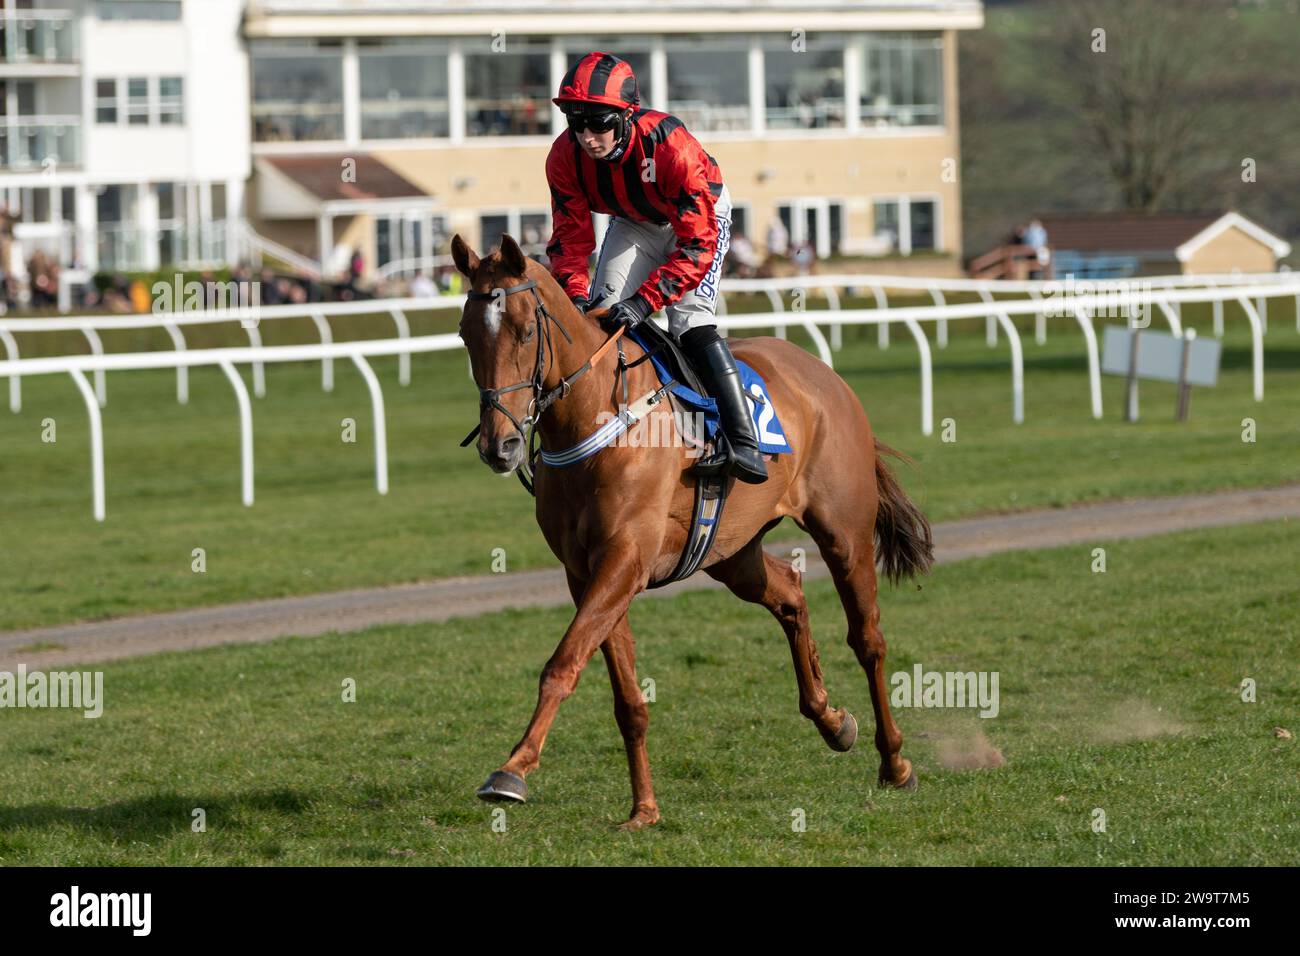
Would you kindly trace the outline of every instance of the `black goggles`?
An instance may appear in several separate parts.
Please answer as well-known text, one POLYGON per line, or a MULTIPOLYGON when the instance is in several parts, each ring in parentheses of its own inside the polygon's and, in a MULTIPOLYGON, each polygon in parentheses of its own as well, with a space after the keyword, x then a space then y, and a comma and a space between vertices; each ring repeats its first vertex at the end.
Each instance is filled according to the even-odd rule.
POLYGON ((621 114, 617 111, 581 111, 565 112, 569 130, 579 134, 584 128, 596 133, 605 133, 614 129, 618 126, 621 114))

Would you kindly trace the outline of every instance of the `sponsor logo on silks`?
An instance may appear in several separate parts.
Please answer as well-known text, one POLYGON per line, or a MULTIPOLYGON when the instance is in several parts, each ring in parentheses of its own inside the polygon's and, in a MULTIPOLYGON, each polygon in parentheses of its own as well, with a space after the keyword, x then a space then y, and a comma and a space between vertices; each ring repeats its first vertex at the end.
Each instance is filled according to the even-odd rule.
POLYGON ((697 294, 711 302, 716 300, 717 284, 722 264, 729 249, 730 227, 730 220, 723 217, 717 217, 718 235, 717 252, 708 272, 697 288, 697 294))
POLYGON ((130 927, 134 936, 148 936, 151 931, 151 893, 82 893, 77 885, 72 885, 70 893, 55 893, 51 898, 50 925, 56 927, 130 927))

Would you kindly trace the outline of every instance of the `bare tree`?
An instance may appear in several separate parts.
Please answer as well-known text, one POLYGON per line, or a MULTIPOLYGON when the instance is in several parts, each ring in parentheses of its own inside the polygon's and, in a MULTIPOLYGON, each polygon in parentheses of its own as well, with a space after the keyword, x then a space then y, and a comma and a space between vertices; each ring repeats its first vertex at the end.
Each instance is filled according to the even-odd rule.
POLYGON ((1089 139, 1098 147, 1117 186, 1125 208, 1136 211, 1155 211, 1192 172, 1198 154, 1210 141, 1209 136, 1225 132, 1208 123, 1208 105, 1214 101, 1215 78, 1221 75, 1222 51, 1236 25, 1231 3, 1221 0, 1081 0, 1061 6, 1061 28, 1057 36, 1060 69, 1055 84, 1076 105, 1089 139))

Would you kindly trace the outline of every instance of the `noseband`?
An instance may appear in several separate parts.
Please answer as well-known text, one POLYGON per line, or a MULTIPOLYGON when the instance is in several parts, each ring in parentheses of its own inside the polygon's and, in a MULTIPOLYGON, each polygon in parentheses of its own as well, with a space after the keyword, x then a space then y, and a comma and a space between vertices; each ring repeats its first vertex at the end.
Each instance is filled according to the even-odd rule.
MULTIPOLYGON (((528 446, 527 458, 518 473, 523 486, 533 493, 531 479, 532 465, 536 455, 532 447, 535 434, 533 428, 545 410, 568 394, 574 382, 593 367, 621 337, 626 327, 620 326, 580 368, 562 379, 556 387, 547 392, 544 385, 550 359, 554 354, 550 328, 552 322, 570 344, 574 341, 563 325, 547 308, 538 290, 536 280, 530 280, 514 286, 497 288, 486 292, 468 292, 467 301, 495 302, 497 298, 531 290, 535 300, 534 313, 537 323, 537 351, 533 375, 530 379, 497 389, 480 389, 480 416, 488 407, 498 411, 508 418, 528 446), (532 399, 523 421, 516 418, 500 401, 501 396, 525 388, 532 389, 532 399)), ((482 428, 480 422, 459 445, 465 447, 476 438, 482 428)))

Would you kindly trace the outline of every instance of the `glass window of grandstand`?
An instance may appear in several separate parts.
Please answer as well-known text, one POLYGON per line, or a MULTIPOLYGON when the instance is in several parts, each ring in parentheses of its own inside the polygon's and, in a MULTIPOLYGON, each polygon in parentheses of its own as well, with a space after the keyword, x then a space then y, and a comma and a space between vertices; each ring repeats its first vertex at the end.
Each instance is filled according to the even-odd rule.
POLYGON ((159 123, 163 125, 182 125, 184 120, 183 77, 162 77, 158 79, 159 87, 159 123))
POLYGON ((164 265, 179 262, 184 258, 181 247, 184 239, 184 208, 185 197, 183 184, 179 186, 173 183, 157 183, 154 188, 157 196, 158 210, 158 234, 159 262, 164 265))
POLYGON ((937 34, 899 32, 866 34, 856 39, 860 54, 860 117, 864 125, 880 127, 943 125, 943 107, 942 38, 937 34))
POLYGON ((873 202, 873 234, 880 246, 891 252, 897 252, 900 246, 899 209, 899 203, 895 200, 873 202))
POLYGON ((910 246, 912 250, 933 250, 937 248, 936 235, 936 202, 927 200, 914 200, 909 203, 910 246))
POLYGON ((128 78, 127 83, 127 95, 126 114, 128 125, 147 125, 149 121, 149 82, 147 78, 128 78))
POLYGON ((841 40, 814 36, 780 34, 764 39, 765 113, 767 128, 779 129, 842 128, 845 124, 844 81, 844 48, 841 40))
POLYGON ((552 127, 551 112, 550 40, 541 38, 515 39, 504 34, 491 40, 466 41, 464 58, 465 68, 466 132, 468 136, 525 136, 549 134, 552 127))
POLYGON ((423 38, 359 39, 359 61, 361 92, 361 136, 366 139, 402 139, 444 137, 449 136, 448 55, 446 44, 436 40, 423 38))
POLYGON ((778 205, 778 213, 788 233, 792 249, 805 243, 811 245, 816 256, 823 259, 839 252, 843 233, 843 204, 819 198, 811 198, 778 205))
POLYGON ((182 4, 181 0, 98 0, 96 7, 97 18, 101 20, 180 20, 182 4))
POLYGON ((448 243, 448 221, 444 215, 430 215, 421 211, 383 216, 376 220, 376 244, 377 264, 381 267, 394 263, 405 263, 408 267, 397 271, 401 274, 408 274, 411 270, 420 271, 421 265, 414 261, 445 254, 448 243))
POLYGON ((98 256, 100 267, 107 269, 120 269, 129 268, 140 260, 139 238, 140 234, 137 224, 137 210, 138 188, 134 185, 107 185, 100 188, 97 196, 98 242, 98 256))
POLYGON ((592 51, 604 51, 625 60, 632 68, 636 78, 642 107, 648 109, 652 101, 650 55, 651 38, 642 36, 593 35, 584 37, 564 37, 564 52, 565 70, 574 65, 580 57, 592 51))
POLYGON ((480 216, 481 244, 485 249, 493 250, 499 247, 503 234, 509 234, 519 243, 526 254, 536 256, 543 255, 545 245, 550 237, 550 214, 541 210, 531 211, 511 210, 507 212, 487 214, 480 216))
POLYGON ((742 36, 689 35, 666 37, 668 88, 668 112, 676 116, 694 132, 750 130, 748 83, 748 39, 742 36))
POLYGON ((251 43, 254 139, 259 142, 339 140, 343 138, 342 69, 342 45, 338 40, 277 40, 251 43))
POLYGON ((731 213, 731 225, 730 234, 733 239, 737 236, 748 236, 749 212, 748 204, 734 204, 731 213))
POLYGON ((117 84, 117 79, 98 79, 96 83, 96 122, 103 124, 118 124, 119 118, 117 84))

